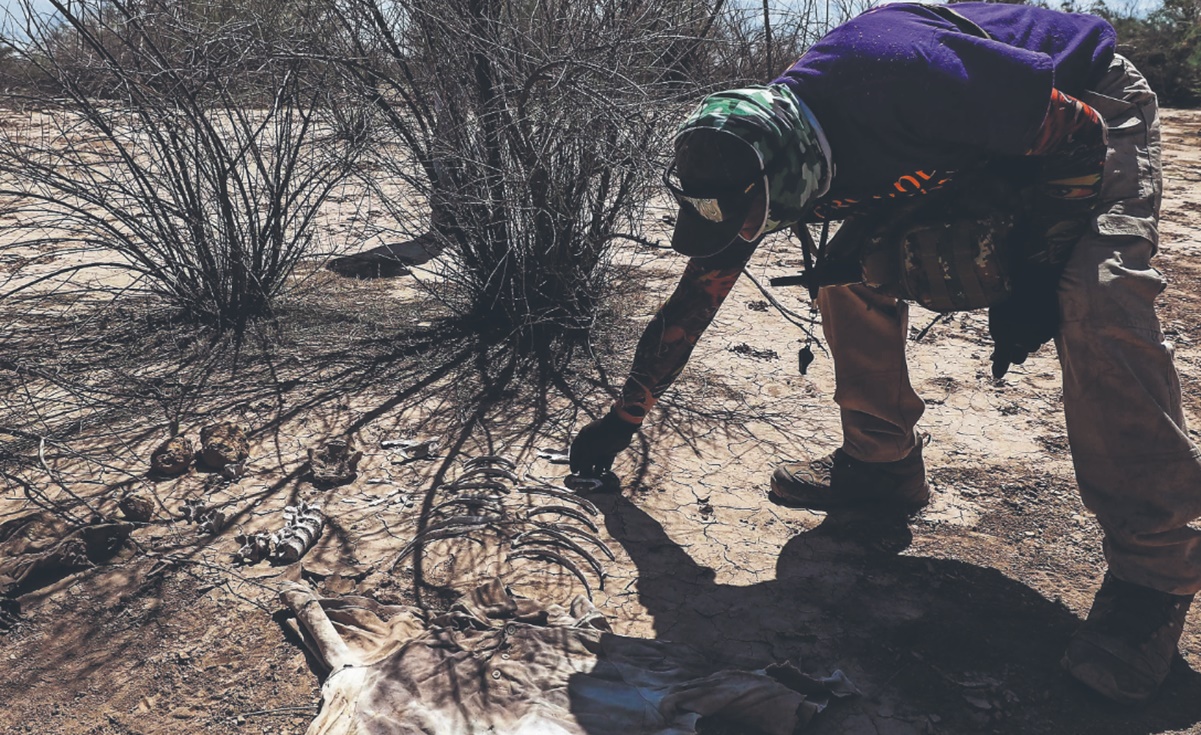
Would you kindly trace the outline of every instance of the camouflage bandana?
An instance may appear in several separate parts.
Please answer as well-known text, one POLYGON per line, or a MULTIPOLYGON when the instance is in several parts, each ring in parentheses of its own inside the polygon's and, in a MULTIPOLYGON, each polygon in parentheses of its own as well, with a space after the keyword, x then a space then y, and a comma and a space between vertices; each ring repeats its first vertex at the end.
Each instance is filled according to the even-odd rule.
POLYGON ((825 141, 808 110, 786 85, 775 84, 762 87, 753 87, 722 91, 706 97, 677 130, 676 139, 692 130, 706 128, 735 135, 755 150, 766 173, 769 206, 766 218, 756 236, 783 229, 799 221, 811 208, 814 201, 828 190, 831 176, 831 165, 825 141))

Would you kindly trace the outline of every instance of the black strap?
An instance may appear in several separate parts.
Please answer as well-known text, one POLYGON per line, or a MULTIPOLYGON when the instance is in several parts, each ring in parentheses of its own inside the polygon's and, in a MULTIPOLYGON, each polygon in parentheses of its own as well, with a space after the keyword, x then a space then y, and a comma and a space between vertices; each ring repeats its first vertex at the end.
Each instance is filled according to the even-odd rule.
POLYGON ((777 277, 770 279, 770 284, 774 287, 801 285, 806 286, 811 300, 815 300, 820 286, 844 282, 841 280, 827 281, 823 276, 829 231, 829 221, 823 221, 820 247, 813 239, 806 224, 799 222, 792 226, 793 232, 801 239, 805 270, 801 275, 777 277))
POLYGON ((816 284, 814 260, 814 252, 818 250, 806 225, 802 224, 796 229, 802 243, 802 250, 805 268, 805 274, 809 276, 807 285, 811 299, 816 298, 816 284))

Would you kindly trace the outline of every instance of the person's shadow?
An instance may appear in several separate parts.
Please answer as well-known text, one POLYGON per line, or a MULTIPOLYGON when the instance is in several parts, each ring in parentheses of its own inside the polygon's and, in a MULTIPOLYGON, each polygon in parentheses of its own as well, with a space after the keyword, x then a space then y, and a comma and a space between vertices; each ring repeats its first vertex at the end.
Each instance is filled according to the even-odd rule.
POLYGON ((841 668, 862 691, 862 697, 839 701, 815 719, 809 731, 827 733, 1076 733, 1129 735, 1184 729, 1201 722, 1201 677, 1179 658, 1166 685, 1149 706, 1134 709, 1114 705, 1084 688, 1061 671, 1058 662, 1069 637, 1081 621, 1065 607, 992 569, 953 560, 899 555, 912 541, 906 518, 874 516, 861 512, 830 514, 816 527, 792 537, 780 551, 774 577, 746 586, 716 584, 714 570, 699 564, 665 532, 662 525, 621 493, 591 497, 604 514, 608 533, 623 546, 638 570, 633 586, 660 639, 686 643, 725 663, 753 668, 788 659, 807 673, 822 676, 841 668))

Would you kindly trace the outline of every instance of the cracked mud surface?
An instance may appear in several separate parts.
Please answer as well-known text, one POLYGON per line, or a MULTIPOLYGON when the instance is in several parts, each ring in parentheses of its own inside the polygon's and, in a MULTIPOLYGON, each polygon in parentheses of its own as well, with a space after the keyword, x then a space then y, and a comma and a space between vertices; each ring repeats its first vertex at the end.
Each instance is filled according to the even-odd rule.
MULTIPOLYGON (((795 353, 804 341, 744 278, 698 347, 688 369, 616 469, 625 482, 621 494, 597 494, 599 534, 618 555, 595 599, 618 633, 685 641, 719 658, 756 667, 785 658, 812 674, 844 669, 864 696, 831 705, 811 726, 812 733, 1078 733, 1123 735, 1201 732, 1201 608, 1191 614, 1175 669, 1160 695, 1147 707, 1128 709, 1107 703, 1077 686, 1057 668, 1063 646, 1090 603, 1103 569, 1099 530, 1077 497, 1062 418, 1057 361, 1049 346, 997 383, 989 375, 986 316, 962 314, 936 324, 909 348, 913 382, 928 404, 922 423, 935 500, 913 520, 782 510, 763 497, 771 467, 784 460, 825 453, 839 442, 831 363, 820 351, 807 376, 798 375, 795 353)), ((276 591, 285 579, 306 579, 328 594, 366 593, 391 602, 416 603, 414 578, 424 579, 419 603, 437 609, 479 577, 500 572, 518 592, 561 600, 582 589, 569 574, 544 564, 505 565, 497 547, 438 540, 415 565, 389 566, 433 501, 429 488, 461 471, 461 457, 490 450, 516 458, 522 471, 553 480, 565 469, 537 456, 538 448, 561 447, 585 420, 557 390, 538 394, 500 382, 501 369, 438 331, 427 302, 403 281, 347 282, 316 274, 311 299, 282 317, 271 360, 251 349, 237 380, 200 380, 194 363, 155 375, 153 364, 175 365, 188 354, 188 336, 164 326, 145 351, 148 368, 131 379, 134 412, 92 410, 70 452, 52 452, 45 461, 67 480, 94 479, 97 486, 77 485, 105 513, 116 507, 114 488, 139 490, 155 498, 157 513, 109 563, 53 581, 22 599, 22 620, 0 639, 0 734, 301 733, 315 712, 319 684, 301 647, 280 625, 276 591), (216 420, 238 420, 253 428, 247 474, 231 482, 198 471, 170 480, 131 479, 166 435, 154 396, 197 383, 196 416, 184 433, 216 420), (329 520, 317 547, 297 565, 233 567, 236 534, 276 529, 282 508, 300 498, 317 503, 329 520), (350 433, 365 454, 352 483, 323 490, 304 481, 307 447, 350 433), (230 519, 225 531, 206 539, 177 517, 183 501, 200 498, 222 507, 230 519), (442 443, 433 459, 406 459, 381 441, 437 437, 442 443)), ((1201 111, 1166 111, 1164 239, 1158 262, 1171 281, 1160 303, 1165 332, 1176 345, 1188 416, 1196 427, 1201 411, 1201 111)), ((610 382, 621 381, 639 330, 671 282, 676 260, 667 253, 639 251, 627 314, 599 351, 610 382)), ((33 381, 3 383, 5 412, 31 411, 19 389, 33 385, 42 421, 81 411, 66 394, 33 381)), ((753 259, 750 272, 761 281, 800 268, 796 245, 780 239, 753 259)), ((594 413, 605 405, 604 391, 585 379, 591 368, 574 372, 565 383, 594 413)), ((100 353, 68 365, 98 383, 113 379, 100 353)), ((0 504, 0 523, 31 509, 19 489, 6 489, 0 504)), ((30 318, 29 330, 46 329, 65 350, 73 324, 30 318)), ((912 336, 927 328, 934 315, 913 309, 912 336)), ((774 292, 788 307, 806 311, 800 292, 774 292)), ((51 488, 34 463, 28 478, 51 488)))

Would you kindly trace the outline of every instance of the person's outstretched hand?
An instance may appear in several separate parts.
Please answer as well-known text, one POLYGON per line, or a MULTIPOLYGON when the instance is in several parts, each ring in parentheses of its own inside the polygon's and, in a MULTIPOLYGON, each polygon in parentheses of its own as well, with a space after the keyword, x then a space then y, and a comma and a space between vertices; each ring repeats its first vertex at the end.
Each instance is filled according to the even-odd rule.
POLYGON ((629 446, 638 426, 622 419, 611 411, 600 419, 591 422, 578 432, 571 444, 569 456, 571 473, 592 477, 598 477, 609 470, 617 454, 629 446))

